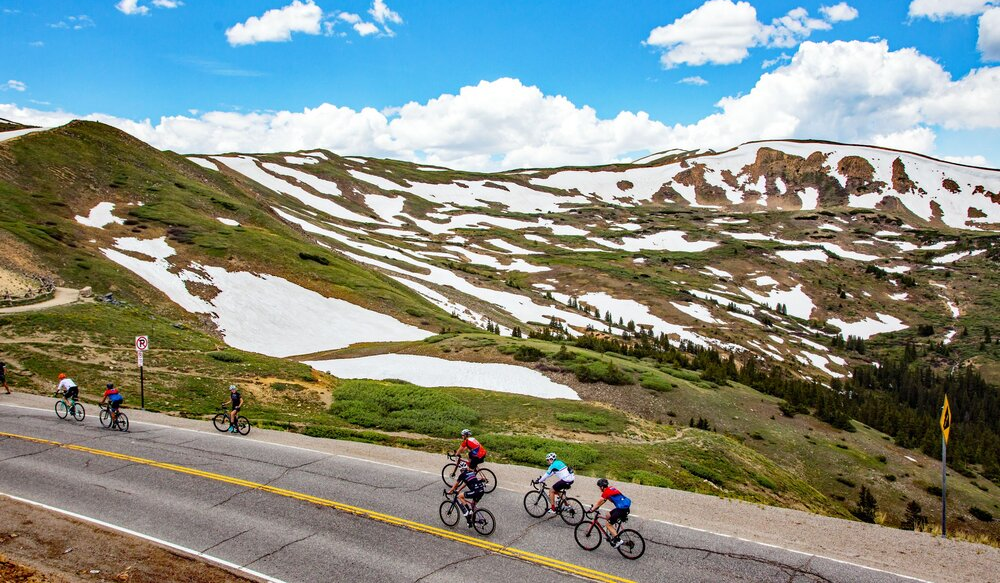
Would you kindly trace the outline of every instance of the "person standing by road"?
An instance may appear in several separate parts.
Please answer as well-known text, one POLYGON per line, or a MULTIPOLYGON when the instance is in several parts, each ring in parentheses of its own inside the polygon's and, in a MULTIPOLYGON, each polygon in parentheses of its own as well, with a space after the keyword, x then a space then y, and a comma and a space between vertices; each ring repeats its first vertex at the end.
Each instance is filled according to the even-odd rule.
MULTIPOLYGON (((231 410, 229 414, 230 418, 230 425, 229 432, 237 433, 237 416, 243 404, 243 399, 235 384, 229 385, 230 397, 228 401, 231 405, 231 410)), ((226 406, 227 401, 223 401, 221 405, 226 406)))
POLYGON ((5 390, 7 394, 11 394, 10 388, 7 383, 6 376, 7 372, 5 364, 3 361, 0 361, 0 382, 5 390))

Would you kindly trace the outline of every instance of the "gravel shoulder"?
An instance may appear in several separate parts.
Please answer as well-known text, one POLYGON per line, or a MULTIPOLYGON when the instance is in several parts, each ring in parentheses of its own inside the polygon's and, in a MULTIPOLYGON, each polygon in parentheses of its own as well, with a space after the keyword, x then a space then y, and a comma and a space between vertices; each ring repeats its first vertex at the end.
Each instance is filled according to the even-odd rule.
MULTIPOLYGON (((624 487, 633 501, 633 514, 645 520, 654 520, 863 566, 927 581, 946 582, 1000 582, 1000 549, 984 545, 934 537, 930 535, 784 509, 674 490, 625 483, 624 487)), ((358 459, 437 474, 447 460, 441 455, 353 442, 313 438, 294 433, 254 429, 246 439, 358 459)), ((130 420, 208 433, 216 433, 209 422, 129 409, 130 420)), ((501 488, 519 492, 528 491, 530 481, 541 473, 542 469, 511 465, 489 464, 499 476, 501 488)), ((50 409, 51 398, 16 393, 12 395, 0 395, 0 403, 43 409, 50 409)), ((586 504, 593 502, 598 492, 594 478, 579 475, 573 493, 586 504)))
POLYGON ((0 524, 0 581, 16 583, 81 583, 86 582, 147 583, 170 581, 185 581, 189 583, 245 583, 255 580, 240 576, 222 568, 176 552, 147 541, 108 530, 38 507, 0 496, 0 514, 3 518, 0 524))

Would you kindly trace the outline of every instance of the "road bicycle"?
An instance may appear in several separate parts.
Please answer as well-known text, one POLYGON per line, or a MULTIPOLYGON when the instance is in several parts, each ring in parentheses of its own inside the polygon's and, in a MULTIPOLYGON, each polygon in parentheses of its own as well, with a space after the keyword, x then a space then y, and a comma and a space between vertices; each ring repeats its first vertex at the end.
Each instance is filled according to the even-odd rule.
MULTIPOLYGON (((472 508, 472 513, 466 517, 469 526, 473 528, 481 535, 488 536, 494 532, 496 525, 494 515, 487 509, 478 507, 474 502, 472 508)), ((451 493, 447 490, 443 490, 443 494, 449 498, 442 502, 439 508, 439 514, 442 522, 448 526, 455 526, 463 516, 462 504, 458 499, 458 492, 451 493)))
MULTIPOLYGON (((442 469, 441 474, 442 479, 449 488, 454 485, 458 469, 457 462, 463 458, 450 451, 447 456, 451 463, 446 464, 442 469)), ((484 483, 484 492, 489 493, 495 490, 497 483, 496 476, 492 470, 480 466, 476 468, 475 472, 480 481, 484 483)))
POLYGON ((100 422, 103 427, 124 432, 129 430, 129 421, 127 416, 120 408, 113 416, 109 404, 100 405, 100 411, 99 418, 100 422))
MULTIPOLYGON (((221 432, 227 432, 232 428, 232 424, 229 411, 222 407, 219 412, 213 419, 213 424, 216 429, 221 432)), ((244 416, 238 414, 236 427, 238 432, 243 435, 247 435, 250 431, 251 426, 249 420, 244 416)))
POLYGON ((58 398, 55 404, 55 412, 60 419, 65 419, 69 416, 71 416, 77 421, 82 422, 85 417, 85 409, 82 403, 73 398, 71 405, 67 406, 66 402, 60 397, 61 393, 57 392, 53 395, 58 398))
MULTIPOLYGON (((576 526, 574 533, 577 544, 585 550, 592 551, 599 547, 603 539, 607 540, 609 544, 615 544, 607 529, 607 517, 596 511, 586 513, 588 517, 592 514, 594 519, 582 522, 576 526)), ((620 529, 617 537, 623 542, 617 548, 618 552, 627 559, 634 560, 640 558, 645 550, 645 542, 643 538, 637 531, 630 529, 620 529)), ((618 525, 620 527, 628 520, 628 516, 618 525)))
MULTIPOLYGON (((533 480, 532 485, 533 489, 526 494, 523 501, 524 507, 528 514, 536 518, 542 518, 550 508, 548 494, 549 487, 546 483, 533 480)), ((566 496, 569 488, 556 494, 556 512, 569 526, 579 525, 584 518, 584 509, 582 504, 578 499, 566 496)))

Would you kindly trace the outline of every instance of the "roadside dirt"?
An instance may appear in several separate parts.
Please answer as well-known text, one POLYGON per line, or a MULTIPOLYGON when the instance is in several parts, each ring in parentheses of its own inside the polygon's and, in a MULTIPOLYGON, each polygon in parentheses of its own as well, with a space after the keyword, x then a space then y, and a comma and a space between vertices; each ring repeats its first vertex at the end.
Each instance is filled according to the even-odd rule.
POLYGON ((0 581, 16 583, 91 583, 95 582, 138 583, 170 581, 184 581, 188 583, 245 583, 256 580, 235 574, 223 568, 188 557, 138 538, 130 537, 4 497, 0 499, 0 581))

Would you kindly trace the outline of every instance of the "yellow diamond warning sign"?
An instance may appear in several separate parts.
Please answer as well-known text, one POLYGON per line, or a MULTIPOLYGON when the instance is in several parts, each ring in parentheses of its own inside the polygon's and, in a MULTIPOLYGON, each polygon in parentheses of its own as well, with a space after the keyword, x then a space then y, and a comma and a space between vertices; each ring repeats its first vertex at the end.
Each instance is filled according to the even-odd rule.
POLYGON ((950 408, 947 395, 945 395, 944 405, 942 410, 942 414, 940 419, 940 423, 945 443, 949 442, 948 441, 952 420, 950 408))

